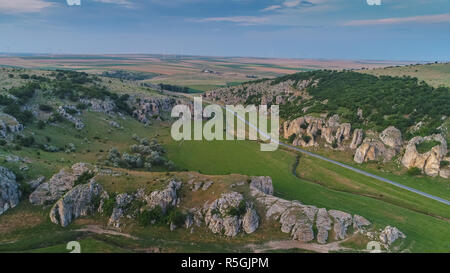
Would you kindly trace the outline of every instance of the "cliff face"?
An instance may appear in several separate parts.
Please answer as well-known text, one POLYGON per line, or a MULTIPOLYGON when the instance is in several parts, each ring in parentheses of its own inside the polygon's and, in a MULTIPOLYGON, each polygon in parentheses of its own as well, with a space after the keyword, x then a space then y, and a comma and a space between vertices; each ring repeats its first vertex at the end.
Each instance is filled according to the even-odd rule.
POLYGON ((0 166, 0 215, 12 208, 16 207, 19 203, 21 195, 19 188, 19 186, 16 181, 16 177, 13 172, 4 167, 0 166))

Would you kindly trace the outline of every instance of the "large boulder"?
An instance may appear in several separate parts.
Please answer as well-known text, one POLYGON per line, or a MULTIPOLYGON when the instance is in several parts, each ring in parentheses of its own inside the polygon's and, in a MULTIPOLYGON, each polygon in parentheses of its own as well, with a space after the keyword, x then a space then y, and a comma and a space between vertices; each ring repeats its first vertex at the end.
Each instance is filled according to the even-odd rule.
POLYGON ((210 203, 208 202, 204 204, 203 210, 206 214, 204 219, 207 227, 215 234, 222 234, 226 236, 233 237, 237 235, 241 230, 244 220, 246 221, 246 228, 249 234, 255 230, 260 221, 256 219, 257 215, 249 205, 245 203, 245 213, 243 216, 239 211, 244 201, 242 194, 235 192, 221 194, 221 197, 210 203))
POLYGON ((390 246, 392 244, 398 239, 401 238, 406 238, 405 234, 401 232, 398 228, 389 226, 387 226, 381 233, 379 239, 380 237, 381 242, 386 244, 390 246))
POLYGON ((385 155, 387 151, 383 143, 378 140, 372 139, 367 139, 369 138, 365 139, 362 145, 358 147, 358 148, 355 153, 354 160, 356 162, 362 164, 360 163, 371 161, 378 161, 385 158, 385 155))
POLYGON ((253 208, 247 208, 246 214, 244 215, 242 223, 243 230, 248 234, 253 233, 258 228, 259 224, 259 218, 256 212, 253 208))
POLYGON ((100 195, 102 194, 103 190, 100 184, 96 183, 94 180, 86 184, 82 184, 77 186, 65 194, 52 208, 50 212, 50 218, 53 223, 58 224, 64 227, 70 224, 74 220, 82 216, 86 216, 96 212, 100 203, 100 195))
POLYGON ((164 190, 160 191, 155 191, 150 194, 150 195, 145 197, 145 201, 146 201, 149 208, 153 208, 157 206, 161 207, 164 213, 170 205, 171 206, 176 206, 178 198, 177 197, 177 191, 181 188, 182 182, 178 182, 174 180, 171 180, 168 185, 164 190))
POLYGON ((380 135, 380 138, 383 143, 388 146, 395 149, 396 151, 400 150, 403 144, 402 136, 401 131, 394 127, 394 126, 390 126, 384 130, 380 135))
POLYGON ((262 176, 258 177, 251 177, 250 189, 253 190, 258 190, 264 193, 269 195, 273 195, 274 191, 274 190, 271 177, 265 176, 262 176))
POLYGON ((20 200, 21 194, 20 189, 19 191, 19 186, 16 181, 16 177, 14 173, 4 167, 0 166, 0 216, 9 209, 17 206, 20 200))
POLYGON ((92 166, 88 164, 84 163, 76 163, 70 170, 62 169, 57 173, 47 182, 40 184, 32 194, 30 194, 29 199, 30 203, 34 205, 42 205, 52 203, 56 201, 62 197, 65 193, 73 188, 75 182, 83 173, 91 170, 92 166))
POLYGON ((108 222, 108 226, 111 226, 115 228, 120 228, 122 224, 120 220, 124 216, 126 208, 133 201, 134 197, 135 196, 125 193, 121 193, 116 196, 115 200, 115 204, 111 215, 108 222))
POLYGON ((320 244, 325 244, 327 243, 329 230, 331 230, 331 226, 332 222, 330 218, 326 209, 322 208, 318 210, 316 222, 316 227, 318 232, 317 237, 317 242, 320 244))
POLYGON ((348 227, 352 225, 352 216, 349 214, 341 211, 333 210, 329 210, 329 215, 333 218, 334 222, 334 226, 335 238, 336 240, 340 240, 345 239, 347 235, 347 231, 348 227))
POLYGON ((349 147, 351 148, 349 149, 357 149, 360 144, 362 143, 364 134, 362 129, 355 129, 353 133, 353 135, 351 143, 349 147))
POLYGON ((426 174, 430 176, 435 176, 439 175, 440 171, 440 163, 444 158, 447 153, 447 144, 445 138, 439 134, 430 136, 424 137, 417 136, 410 140, 406 148, 404 155, 402 159, 402 164, 407 168, 417 167, 421 170, 426 174), (442 143, 434 147, 429 151, 421 155, 417 150, 416 146, 426 141, 436 141, 442 143))

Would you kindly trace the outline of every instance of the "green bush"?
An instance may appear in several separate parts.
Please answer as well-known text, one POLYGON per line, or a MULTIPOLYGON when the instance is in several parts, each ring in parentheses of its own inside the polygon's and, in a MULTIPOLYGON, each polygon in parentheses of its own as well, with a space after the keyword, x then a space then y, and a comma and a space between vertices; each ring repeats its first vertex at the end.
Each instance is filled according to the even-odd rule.
POLYGON ((167 219, 169 223, 173 223, 175 226, 179 227, 183 225, 185 221, 186 217, 179 209, 172 209, 169 213, 167 219))
POLYGON ((145 227, 149 225, 154 221, 156 223, 162 223, 165 217, 164 212, 163 212, 161 207, 158 206, 150 210, 145 210, 138 214, 137 219, 138 224, 145 227))
POLYGON ((292 134, 288 139, 288 140, 289 143, 293 143, 294 139, 295 140, 297 136, 296 134, 292 134))
POLYGON ((93 172, 87 171, 83 173, 75 180, 74 185, 76 186, 81 184, 85 184, 89 182, 89 180, 95 176, 95 174, 93 172))
POLYGON ((408 169, 407 174, 411 176, 417 176, 422 174, 422 172, 419 168, 415 167, 411 167, 413 168, 408 169))
POLYGON ((103 210, 103 214, 109 217, 113 212, 114 206, 115 208, 116 200, 116 194, 112 193, 114 194, 110 194, 110 197, 104 201, 102 208, 103 210))
POLYGON ((237 207, 233 207, 229 209, 228 214, 228 215, 232 216, 236 216, 239 217, 245 214, 247 209, 246 202, 243 200, 241 200, 241 201, 237 207))
POLYGON ((49 105, 44 104, 40 104, 39 106, 39 110, 46 112, 51 112, 53 111, 53 107, 49 105))
POLYGON ((306 142, 304 143, 309 143, 311 139, 311 137, 307 135, 302 135, 303 142, 304 141, 306 142))

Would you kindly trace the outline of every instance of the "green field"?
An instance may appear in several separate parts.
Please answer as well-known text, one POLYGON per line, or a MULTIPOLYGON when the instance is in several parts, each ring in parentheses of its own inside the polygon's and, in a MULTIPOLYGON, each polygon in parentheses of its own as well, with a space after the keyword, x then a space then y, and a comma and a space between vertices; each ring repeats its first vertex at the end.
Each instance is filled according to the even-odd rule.
MULTIPOLYGON (((169 156, 179 167, 197 171, 208 174, 221 174, 240 173, 250 175, 267 175, 273 178, 276 195, 293 200, 299 200, 304 203, 331 209, 338 209, 365 216, 374 223, 376 227, 381 228, 388 224, 396 226, 407 234, 406 247, 407 251, 422 252, 448 252, 450 241, 449 225, 450 210, 444 205, 401 190, 388 185, 382 185, 368 181, 361 181, 357 178, 352 178, 351 184, 366 188, 379 195, 386 191, 391 195, 383 199, 365 196, 328 185, 322 185, 295 177, 292 170, 296 154, 281 150, 271 153, 260 152, 258 144, 254 142, 201 142, 187 141, 180 143, 171 142, 167 137, 167 145, 169 156), (431 213, 438 217, 425 215, 431 213)), ((339 175, 350 175, 340 170, 336 170, 339 175)))
POLYGON ((450 63, 446 63, 442 64, 433 64, 417 65, 403 66, 383 68, 379 69, 367 70, 361 70, 357 72, 359 72, 373 75, 378 76, 382 75, 393 76, 408 76, 415 77, 426 82, 434 87, 438 87, 442 85, 450 87, 450 63))

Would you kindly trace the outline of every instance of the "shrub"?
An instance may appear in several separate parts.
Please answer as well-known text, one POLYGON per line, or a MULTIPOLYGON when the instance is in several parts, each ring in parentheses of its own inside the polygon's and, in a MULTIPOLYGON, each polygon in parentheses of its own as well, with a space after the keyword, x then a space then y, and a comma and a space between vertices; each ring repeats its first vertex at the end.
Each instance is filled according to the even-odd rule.
POLYGON ((180 210, 176 209, 172 209, 169 214, 167 218, 168 222, 173 224, 178 227, 183 225, 185 221, 186 217, 185 216, 180 210))
POLYGON ((51 112, 53 111, 53 107, 49 105, 44 104, 40 104, 39 106, 39 110, 46 112, 51 112))
POLYGON ((102 207, 103 211, 103 214, 108 216, 112 215, 114 207, 115 207, 116 201, 116 194, 111 194, 109 198, 105 200, 102 207))
POLYGON ((75 180, 74 184, 75 186, 88 183, 90 179, 94 177, 95 176, 94 173, 90 172, 91 171, 87 171, 83 173, 75 180))
POLYGON ((241 201, 237 207, 233 207, 229 209, 228 214, 231 216, 235 216, 239 217, 245 214, 246 212, 247 207, 246 206, 246 202, 243 200, 241 200, 241 201))
POLYGON ((302 135, 302 140, 306 142, 304 143, 309 143, 311 139, 311 137, 307 135, 302 135))
POLYGON ((333 140, 332 144, 332 148, 336 149, 337 148, 338 148, 337 140, 333 140))
POLYGON ((37 124, 37 128, 40 129, 44 129, 46 125, 46 123, 44 122, 45 121, 39 120, 37 124))
POLYGON ((31 147, 35 142, 35 140, 33 136, 30 136, 24 137, 20 135, 17 135, 15 139, 16 144, 17 144, 21 146, 27 147, 31 147))
POLYGON ((418 167, 413 167, 409 169, 408 168, 407 174, 411 176, 417 176, 422 174, 421 168, 420 170, 418 167))
POLYGON ((137 219, 137 221, 140 225, 145 227, 149 225, 154 221, 156 223, 161 223, 162 221, 165 217, 161 207, 158 206, 150 210, 146 210, 138 214, 137 219))
POLYGON ((293 143, 294 139, 295 140, 297 136, 296 134, 292 134, 288 139, 288 140, 289 143, 293 143))

